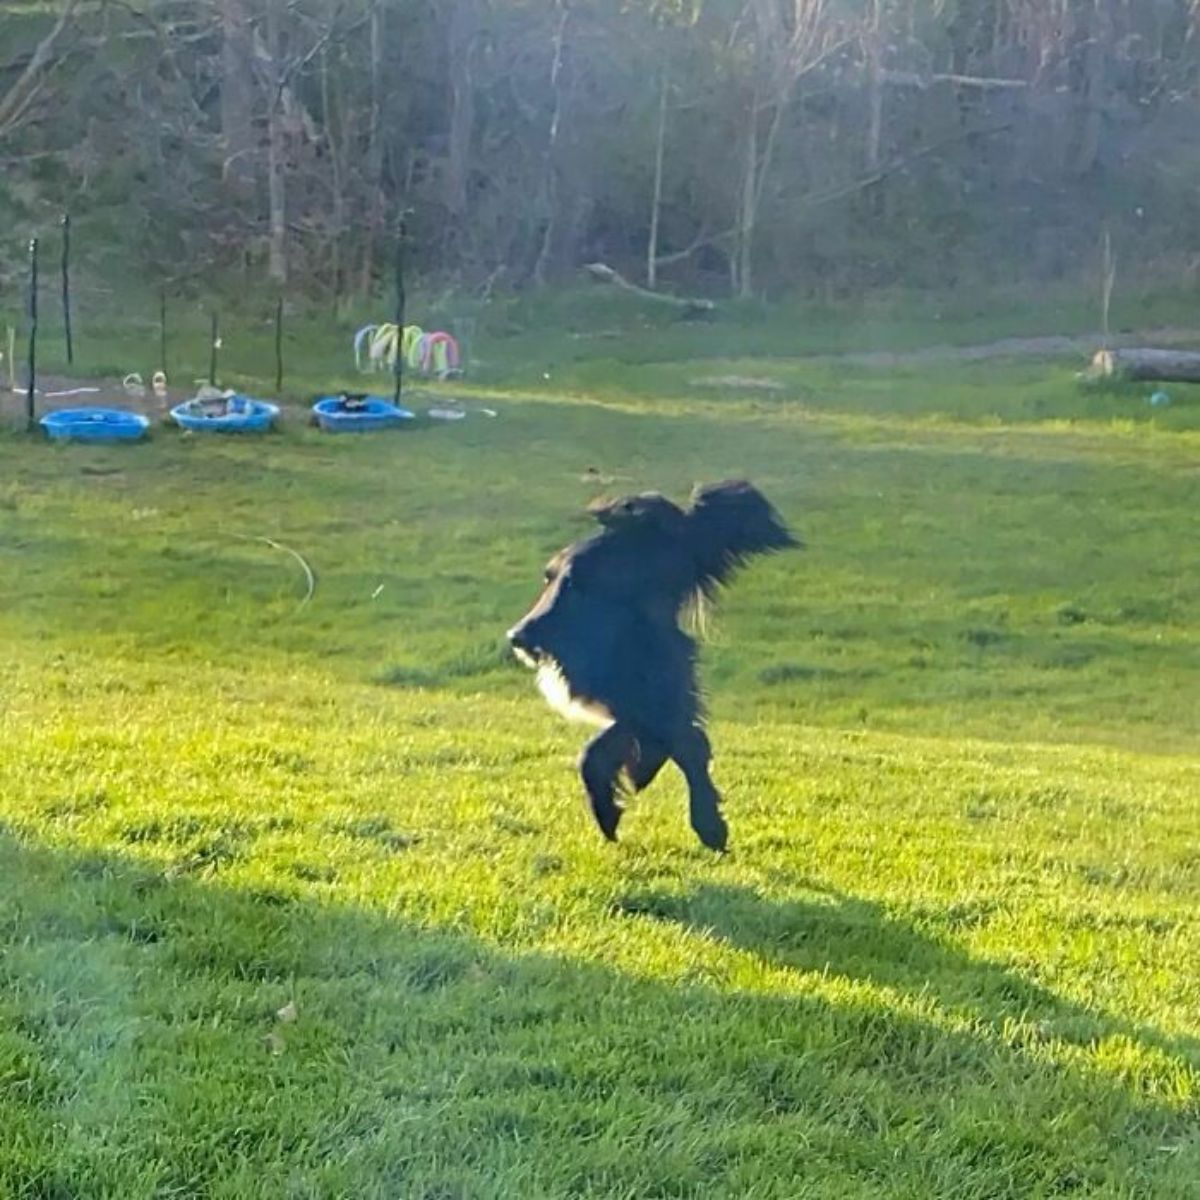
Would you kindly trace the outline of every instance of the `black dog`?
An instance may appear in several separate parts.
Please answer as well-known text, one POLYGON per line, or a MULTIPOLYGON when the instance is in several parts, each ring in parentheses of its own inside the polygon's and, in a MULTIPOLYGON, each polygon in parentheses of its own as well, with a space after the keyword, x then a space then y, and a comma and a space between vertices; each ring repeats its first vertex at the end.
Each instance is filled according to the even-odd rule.
POLYGON ((689 789, 691 825, 702 842, 717 851, 726 848, 727 828, 719 810, 720 798, 709 775, 710 746, 702 725, 702 708, 695 675, 695 642, 677 626, 684 605, 710 599, 747 557, 800 545, 765 498, 748 482, 730 481, 696 488, 687 511, 654 492, 592 505, 590 511, 603 527, 602 531, 559 552, 545 568, 545 587, 529 613, 507 633, 516 655, 538 670, 539 687, 551 704, 565 715, 591 720, 606 727, 584 748, 579 767, 594 818, 607 839, 614 840, 622 810, 615 797, 621 771, 636 792, 648 786, 669 757, 682 769, 689 789))

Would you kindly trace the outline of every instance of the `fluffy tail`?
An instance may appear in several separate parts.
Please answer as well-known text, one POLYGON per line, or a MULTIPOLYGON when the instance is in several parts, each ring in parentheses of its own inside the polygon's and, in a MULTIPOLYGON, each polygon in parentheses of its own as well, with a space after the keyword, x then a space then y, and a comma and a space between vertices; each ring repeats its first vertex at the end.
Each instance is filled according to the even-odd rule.
POLYGON ((778 513, 755 487, 746 481, 732 480, 697 487, 692 494, 688 519, 688 533, 700 571, 699 587, 702 593, 710 595, 730 578, 735 570, 749 558, 759 554, 770 553, 803 545, 789 531, 778 513))

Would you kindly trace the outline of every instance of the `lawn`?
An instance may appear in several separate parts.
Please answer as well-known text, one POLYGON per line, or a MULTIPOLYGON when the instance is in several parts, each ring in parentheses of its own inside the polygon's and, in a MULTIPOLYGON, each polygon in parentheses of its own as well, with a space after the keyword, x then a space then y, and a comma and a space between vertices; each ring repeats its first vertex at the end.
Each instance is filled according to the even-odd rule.
MULTIPOLYGON (((0 433, 0 1197, 808 1198, 1195 1197, 1200 1176, 1200 582, 1195 549, 1200 490, 1200 392, 1173 388, 1171 408, 1150 410, 1139 392, 1081 393, 1062 361, 928 365, 882 370, 772 357, 681 358, 572 349, 543 364, 497 339, 470 388, 499 415, 367 439, 330 439, 296 420, 259 442, 185 438, 162 428, 145 447, 55 447, 0 433), (548 713, 501 639, 536 591, 546 555, 588 527, 580 509, 599 490, 664 489, 737 474, 756 480, 809 546, 752 567, 724 599, 702 653, 733 853, 718 859, 693 842, 676 776, 637 798, 613 848, 588 827, 571 765, 584 734, 548 713), (301 552, 318 576, 310 603, 298 564, 264 537, 301 552)), ((315 333, 295 391, 319 384, 315 333)))

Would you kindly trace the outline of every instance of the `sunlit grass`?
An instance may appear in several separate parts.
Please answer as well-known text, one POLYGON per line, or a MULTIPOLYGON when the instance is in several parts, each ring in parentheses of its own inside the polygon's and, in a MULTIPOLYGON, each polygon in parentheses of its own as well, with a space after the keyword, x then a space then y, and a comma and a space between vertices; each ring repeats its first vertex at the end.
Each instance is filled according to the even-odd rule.
POLYGON ((163 428, 148 446, 98 449, 0 437, 0 1162, 0 1193, 31 1196, 826 1197, 1193 1196, 1200 1173, 1200 868, 1196 406, 1185 391, 1165 416, 1122 396, 1082 397, 1064 366, 997 365, 889 373, 747 362, 574 365, 563 390, 514 366, 486 392, 500 416, 367 439, 330 439, 293 422, 259 442, 184 438, 163 428), (777 503, 810 548, 753 567, 727 596, 702 657, 734 850, 718 860, 692 841, 680 781, 668 774, 634 805, 615 849, 588 827, 571 766, 582 735, 547 713, 500 640, 535 591, 544 555, 583 529, 591 468, 621 490, 657 486, 679 496, 696 480, 746 473, 777 503), (696 387, 691 379, 762 370, 784 390, 696 387), (254 539, 267 536, 301 552, 318 574, 311 603, 295 560, 254 539))

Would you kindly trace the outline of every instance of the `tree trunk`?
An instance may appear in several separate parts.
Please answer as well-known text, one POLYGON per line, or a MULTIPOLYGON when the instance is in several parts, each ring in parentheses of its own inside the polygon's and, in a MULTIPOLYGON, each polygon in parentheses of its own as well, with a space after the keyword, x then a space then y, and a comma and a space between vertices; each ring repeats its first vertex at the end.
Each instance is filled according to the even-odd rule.
POLYGON ((447 34, 447 48, 450 90, 450 106, 445 201, 448 218, 444 240, 447 254, 465 227, 468 207, 468 179, 475 120, 475 91, 471 65, 471 58, 477 23, 476 0, 458 0, 452 5, 447 34))
POLYGON ((757 219, 758 175, 759 171, 757 119, 758 115, 757 93, 750 99, 743 154, 742 174, 736 228, 736 239, 734 276, 736 283, 736 293, 739 298, 748 299, 753 295, 753 245, 757 219))
POLYGON ((251 28, 244 0, 221 0, 220 12, 222 33, 221 56, 220 115, 224 154, 223 176, 236 195, 245 196, 252 194, 255 177, 255 148, 254 125, 255 89, 253 65, 251 28))
POLYGON ((1083 110, 1075 166, 1078 175, 1084 175, 1091 171, 1098 159, 1103 129, 1103 120, 1108 88, 1107 74, 1108 58, 1112 35, 1111 15, 1108 8, 1110 0, 1093 0, 1092 12, 1088 24, 1086 45, 1083 52, 1084 76, 1082 104, 1083 110))
POLYGON ((320 75, 323 130, 329 153, 331 204, 330 224, 332 225, 329 252, 329 274, 335 316, 338 311, 343 292, 342 248, 346 230, 346 194, 343 162, 344 130, 345 120, 342 104, 337 105, 336 115, 331 93, 328 54, 323 48, 320 58, 320 75))
POLYGON ((866 53, 868 73, 868 124, 866 142, 865 166, 868 173, 876 171, 880 167, 884 103, 882 0, 873 0, 866 36, 866 53))
POLYGON ((565 105, 564 101, 563 72, 565 37, 570 11, 568 5, 560 0, 560 18, 554 42, 554 54, 551 71, 551 83, 554 99, 554 106, 548 133, 545 158, 546 168, 544 187, 544 221, 541 242, 533 273, 533 281, 540 286, 545 283, 556 239, 559 215, 559 179, 558 146, 565 105))
POLYGON ((370 293, 373 285, 375 248, 383 220, 382 172, 383 146, 381 125, 382 55, 382 19, 379 4, 377 0, 371 6, 369 26, 370 80, 370 98, 365 169, 367 194, 366 203, 367 207, 360 281, 360 292, 364 297, 370 293))
POLYGON ((279 5, 282 0, 268 0, 266 27, 267 52, 269 57, 268 138, 269 263, 267 272, 272 282, 281 286, 287 282, 287 245, 285 151, 284 141, 285 131, 282 113, 283 72, 279 5))
POLYGON ((832 44, 833 28, 827 21, 826 0, 792 0, 787 5, 777 0, 750 0, 754 15, 752 51, 755 71, 748 114, 735 247, 738 297, 748 298, 754 294, 753 259, 755 237, 767 179, 774 159, 777 140, 798 80, 820 62, 832 44), (770 112, 770 122, 760 150, 759 122, 763 112, 770 112))
POLYGON ((660 98, 656 138, 655 162, 651 216, 646 273, 647 286, 652 292, 657 286, 657 272, 658 244, 663 184, 663 178, 669 85, 668 71, 664 68, 660 84, 660 98))
POLYGON ((1093 357, 1090 375, 1100 378, 1117 378, 1131 381, 1200 382, 1200 352, 1194 352, 1160 349, 1125 349, 1121 350, 1102 350, 1093 357))

